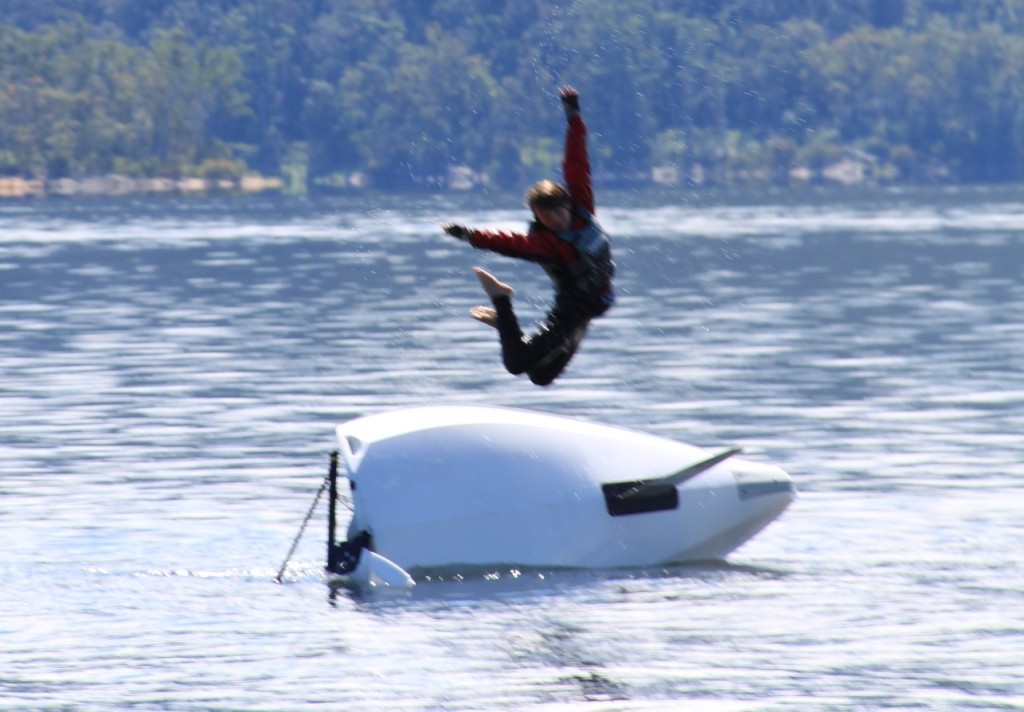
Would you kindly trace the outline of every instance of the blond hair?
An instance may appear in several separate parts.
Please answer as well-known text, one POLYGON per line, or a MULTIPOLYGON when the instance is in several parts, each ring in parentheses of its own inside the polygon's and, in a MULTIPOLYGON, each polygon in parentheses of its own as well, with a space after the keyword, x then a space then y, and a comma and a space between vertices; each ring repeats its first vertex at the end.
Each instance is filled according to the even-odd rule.
POLYGON ((564 187, 550 180, 545 179, 534 184, 526 193, 526 204, 531 210, 557 208, 571 205, 570 196, 564 187))

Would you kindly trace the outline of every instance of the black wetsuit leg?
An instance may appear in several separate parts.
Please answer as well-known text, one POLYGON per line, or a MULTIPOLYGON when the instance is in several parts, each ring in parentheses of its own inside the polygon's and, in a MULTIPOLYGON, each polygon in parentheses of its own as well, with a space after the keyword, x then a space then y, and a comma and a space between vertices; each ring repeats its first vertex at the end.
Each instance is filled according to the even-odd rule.
POLYGON ((553 382, 565 368, 576 352, 586 331, 586 325, 582 324, 572 331, 563 333, 563 339, 556 349, 550 352, 539 362, 530 368, 527 372, 531 382, 537 385, 546 386, 553 382))
POLYGON ((531 381, 538 385, 548 385, 562 372, 575 353, 586 331, 590 317, 574 310, 554 309, 549 313, 544 324, 537 333, 528 338, 523 334, 511 305, 510 297, 501 296, 492 299, 497 315, 497 327, 501 343, 504 365, 509 372, 515 375, 528 373, 531 381))

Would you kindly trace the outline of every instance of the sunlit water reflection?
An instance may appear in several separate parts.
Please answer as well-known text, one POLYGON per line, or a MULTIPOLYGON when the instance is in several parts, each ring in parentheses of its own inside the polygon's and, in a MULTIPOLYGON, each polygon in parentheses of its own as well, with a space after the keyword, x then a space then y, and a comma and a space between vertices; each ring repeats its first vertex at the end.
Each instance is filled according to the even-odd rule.
POLYGON ((614 709, 734 709, 851 708, 1016 709, 1024 705, 1024 517, 1021 513, 1024 409, 1022 285, 1024 206, 1011 192, 975 191, 809 198, 783 194, 752 200, 612 196, 600 216, 615 237, 620 304, 594 326, 580 354, 557 384, 545 390, 502 372, 494 335, 465 313, 482 298, 469 268, 482 263, 514 284, 523 314, 539 318, 550 294, 538 268, 479 253, 439 234, 441 221, 519 227, 524 216, 515 199, 222 200, 0 204, 0 571, 0 709, 429 709, 555 707, 590 701, 614 709), (723 565, 612 572, 475 572, 425 582, 412 592, 368 596, 327 589, 321 576, 323 511, 314 518, 282 587, 271 582, 323 476, 334 423, 395 406, 442 402, 507 404, 624 425, 706 446, 742 445, 750 458, 780 464, 797 479, 802 496, 787 514, 723 565))

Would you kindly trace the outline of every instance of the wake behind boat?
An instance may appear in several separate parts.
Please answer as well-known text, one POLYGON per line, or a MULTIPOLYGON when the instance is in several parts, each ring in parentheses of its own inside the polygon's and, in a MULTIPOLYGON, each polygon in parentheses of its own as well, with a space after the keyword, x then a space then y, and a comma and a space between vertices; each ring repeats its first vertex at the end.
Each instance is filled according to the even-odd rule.
POLYGON ((484 406, 427 406, 400 409, 354 419, 337 427, 340 457, 348 480, 353 508, 345 543, 335 544, 338 469, 332 460, 327 573, 360 583, 412 586, 412 574, 437 569, 493 567, 605 568, 650 566, 723 559, 779 516, 796 497, 794 482, 781 468, 736 457, 738 449, 715 452, 634 430, 524 410, 484 406))

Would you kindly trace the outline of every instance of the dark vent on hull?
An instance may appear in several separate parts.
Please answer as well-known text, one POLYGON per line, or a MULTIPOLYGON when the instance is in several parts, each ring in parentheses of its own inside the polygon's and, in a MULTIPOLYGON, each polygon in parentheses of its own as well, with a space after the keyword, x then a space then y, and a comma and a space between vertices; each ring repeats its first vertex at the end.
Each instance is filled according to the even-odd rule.
POLYGON ((647 484, 642 481, 603 484, 602 489, 610 516, 619 516, 677 509, 680 501, 677 488, 671 484, 647 484))

